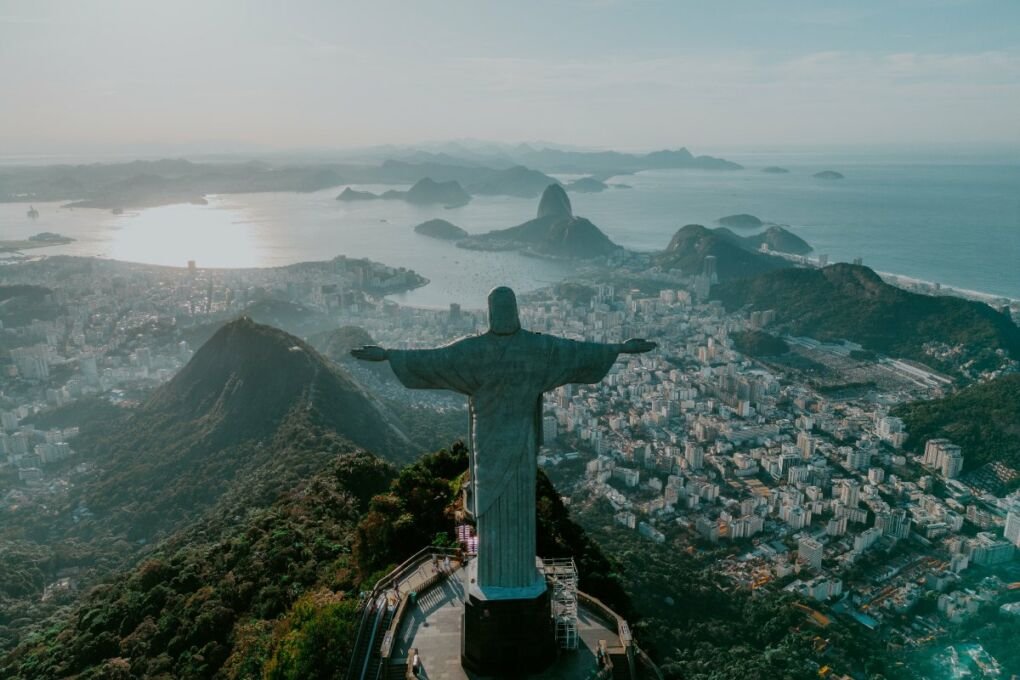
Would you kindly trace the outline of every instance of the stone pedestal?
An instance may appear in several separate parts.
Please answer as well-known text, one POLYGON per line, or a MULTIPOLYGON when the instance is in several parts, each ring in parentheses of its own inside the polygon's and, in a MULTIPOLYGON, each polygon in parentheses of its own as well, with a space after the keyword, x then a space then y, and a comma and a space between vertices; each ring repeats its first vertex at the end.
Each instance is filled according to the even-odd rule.
POLYGON ((536 597, 520 599, 486 599, 470 592, 464 606, 461 629, 461 661, 463 668, 481 675, 502 676, 506 674, 542 671, 556 658, 555 628, 551 613, 550 593, 548 588, 536 597))

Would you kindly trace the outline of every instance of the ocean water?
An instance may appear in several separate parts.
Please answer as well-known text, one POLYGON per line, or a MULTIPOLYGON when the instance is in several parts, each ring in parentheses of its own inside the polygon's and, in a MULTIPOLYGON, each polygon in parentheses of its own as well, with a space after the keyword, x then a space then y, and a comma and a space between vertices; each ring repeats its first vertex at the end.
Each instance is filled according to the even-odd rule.
POLYGON ((859 256, 872 269, 1004 296, 1020 297, 1020 165, 968 165, 890 162, 827 162, 812 155, 751 157, 727 156, 748 167, 738 172, 654 171, 612 179, 635 188, 572 197, 576 212, 588 216, 618 242, 636 249, 661 249, 678 227, 691 222, 713 227, 720 216, 736 213, 751 213, 764 220, 781 224, 809 242, 818 254, 828 254, 830 261, 850 261, 859 256), (830 168, 845 174, 842 180, 818 180, 812 174, 830 168), (790 174, 770 174, 759 171, 768 164, 789 168, 790 174))
MULTIPOLYGON (((718 217, 743 211, 786 226, 835 262, 860 257, 871 268, 967 289, 1020 298, 1020 164, 961 163, 774 153, 725 155, 748 167, 742 171, 653 170, 610 180, 633 187, 594 194, 570 194, 575 213, 589 218, 618 243, 634 250, 661 250, 679 227, 693 222, 713 227, 718 217), (844 173, 844 180, 824 181, 811 175, 826 168, 844 173), (789 168, 789 175, 760 172, 767 164, 789 168)), ((456 301, 466 306, 482 306, 488 288, 502 283, 524 291, 562 279, 574 270, 570 265, 505 253, 479 253, 415 234, 411 227, 427 219, 442 217, 473 233, 511 226, 533 217, 539 200, 481 196, 459 209, 412 206, 401 201, 337 202, 339 188, 306 194, 273 193, 212 196, 208 206, 174 205, 115 215, 107 211, 61 208, 59 204, 35 204, 41 218, 31 222, 26 216, 27 204, 0 204, 0 239, 23 238, 40 231, 54 231, 77 239, 74 243, 28 253, 92 255, 155 264, 184 266, 190 258, 207 267, 273 266, 346 254, 411 268, 431 279, 430 285, 395 298, 408 304, 440 307, 456 301)), ((359 185, 354 188, 378 192, 391 187, 359 185)))

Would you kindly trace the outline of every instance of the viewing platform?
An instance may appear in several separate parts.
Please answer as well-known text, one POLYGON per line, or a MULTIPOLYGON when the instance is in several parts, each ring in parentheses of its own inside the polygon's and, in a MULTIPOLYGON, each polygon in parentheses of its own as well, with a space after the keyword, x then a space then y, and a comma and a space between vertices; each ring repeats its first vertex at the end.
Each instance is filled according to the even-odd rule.
MULTIPOLYGON (((468 570, 448 552, 426 548, 389 574, 370 594, 364 610, 355 654, 348 677, 363 680, 425 679, 432 680, 483 680, 500 676, 480 675, 464 669, 461 664, 462 617, 468 585, 468 570), (418 675, 413 674, 412 666, 416 653, 420 664, 418 675), (450 556, 449 573, 444 569, 445 557, 450 556)), ((654 679, 663 677, 652 662, 634 643, 627 623, 597 599, 576 591, 573 607, 562 604, 569 598, 556 583, 553 575, 553 614, 557 614, 557 642, 560 648, 555 661, 541 672, 529 674, 507 672, 511 677, 549 680, 654 679)), ((563 572, 562 561, 557 560, 547 573, 563 572)))

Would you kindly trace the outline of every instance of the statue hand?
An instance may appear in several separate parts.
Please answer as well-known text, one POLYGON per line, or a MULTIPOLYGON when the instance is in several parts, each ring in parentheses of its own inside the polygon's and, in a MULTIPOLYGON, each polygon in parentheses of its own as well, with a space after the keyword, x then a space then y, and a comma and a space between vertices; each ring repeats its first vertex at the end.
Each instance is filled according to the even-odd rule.
POLYGON ((387 360, 388 356, 387 350, 381 347, 373 345, 369 345, 351 350, 350 354, 354 357, 361 360, 378 362, 387 360))
POLYGON ((628 340, 621 345, 620 352, 627 354, 636 354, 648 352, 657 347, 657 343, 638 338, 633 338, 628 340))

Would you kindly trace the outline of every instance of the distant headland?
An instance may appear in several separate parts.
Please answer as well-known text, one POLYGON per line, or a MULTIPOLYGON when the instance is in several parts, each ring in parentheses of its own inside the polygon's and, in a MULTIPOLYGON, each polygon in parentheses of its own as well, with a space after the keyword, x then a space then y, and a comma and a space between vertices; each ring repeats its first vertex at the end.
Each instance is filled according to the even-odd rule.
POLYGON ((16 252, 25 250, 41 248, 72 243, 75 239, 51 232, 41 232, 31 236, 24 240, 0 240, 0 252, 16 252))
POLYGON ((463 206, 470 202, 471 197, 456 180, 437 182, 426 176, 418 181, 407 191, 390 190, 377 195, 370 192, 357 191, 347 187, 335 200, 346 202, 377 199, 390 200, 401 200, 418 205, 425 205, 438 204, 451 208, 463 206))
MULTIPOLYGON (((743 166, 720 158, 694 155, 684 147, 639 154, 610 151, 572 151, 518 145, 490 155, 431 153, 419 149, 386 147, 373 152, 339 152, 328 161, 284 162, 272 163, 263 161, 195 162, 184 159, 0 168, 0 202, 65 202, 70 207, 112 210, 141 209, 181 203, 204 204, 208 195, 271 192, 309 193, 352 184, 414 185, 427 177, 438 186, 422 192, 427 196, 441 190, 454 192, 451 181, 461 188, 442 200, 425 200, 446 205, 463 205, 470 196, 493 195, 533 198, 556 181, 548 172, 584 175, 565 186, 570 192, 603 192, 608 178, 648 170, 691 168, 705 170, 740 170, 743 166)), ((345 200, 369 199, 366 195, 347 193, 345 200)), ((405 201, 416 202, 417 197, 404 196, 405 201)))

